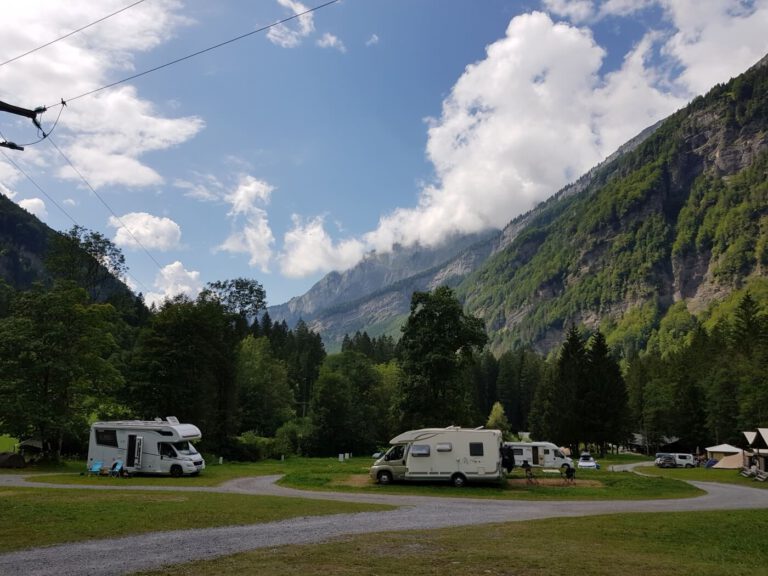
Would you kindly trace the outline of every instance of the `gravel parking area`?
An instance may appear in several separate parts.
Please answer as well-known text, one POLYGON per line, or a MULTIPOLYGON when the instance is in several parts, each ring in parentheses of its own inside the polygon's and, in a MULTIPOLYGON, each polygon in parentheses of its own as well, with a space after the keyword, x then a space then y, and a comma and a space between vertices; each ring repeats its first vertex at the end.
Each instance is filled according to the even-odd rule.
MULTIPOLYGON (((195 489, 172 487, 141 487, 146 490, 201 491, 217 491, 391 504, 400 506, 394 511, 297 518, 273 523, 217 528, 160 532, 122 538, 98 540, 26 550, 0 555, 0 575, 68 576, 129 574, 136 571, 227 555, 259 548, 320 542, 346 535, 411 529, 418 530, 555 517, 578 516, 628 512, 656 512, 768 508, 768 491, 733 485, 702 483, 693 483, 708 492, 705 496, 690 499, 634 501, 510 501, 341 493, 307 492, 280 487, 274 484, 277 476, 238 479, 216 488, 195 489)), ((29 485, 21 477, 0 475, 0 485, 29 485)), ((46 485, 34 482, 37 487, 46 485)))

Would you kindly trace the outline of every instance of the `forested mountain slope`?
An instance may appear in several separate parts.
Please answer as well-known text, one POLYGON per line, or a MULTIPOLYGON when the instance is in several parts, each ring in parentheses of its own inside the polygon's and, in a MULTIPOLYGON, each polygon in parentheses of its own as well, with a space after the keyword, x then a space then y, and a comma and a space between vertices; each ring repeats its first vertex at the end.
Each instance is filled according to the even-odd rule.
POLYGON ((627 350, 642 348, 651 330, 674 302, 684 300, 691 311, 698 311, 742 285, 750 276, 764 276, 768 257, 768 56, 741 76, 715 88, 663 122, 654 133, 633 150, 592 170, 592 179, 575 194, 557 194, 519 226, 511 241, 458 287, 468 312, 484 319, 496 352, 518 344, 532 344, 542 352, 560 343, 567 325, 601 326, 611 343, 627 350))
POLYGON ((10 285, 16 288, 28 288, 35 280, 42 280, 45 276, 44 265, 43 261, 51 238, 55 232, 35 217, 16 204, 4 195, 0 193, 0 277, 10 285))

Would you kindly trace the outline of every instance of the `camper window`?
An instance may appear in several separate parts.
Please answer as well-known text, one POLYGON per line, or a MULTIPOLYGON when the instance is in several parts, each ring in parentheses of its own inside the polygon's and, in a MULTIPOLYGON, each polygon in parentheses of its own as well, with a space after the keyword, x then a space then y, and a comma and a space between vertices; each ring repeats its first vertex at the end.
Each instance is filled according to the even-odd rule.
POLYGON ((385 461, 400 460, 404 457, 404 445, 395 445, 386 452, 385 461))
POLYGON ((513 454, 517 456, 522 456, 523 454, 523 449, 521 448, 513 448, 513 454))
POLYGON ((118 447, 116 430, 112 429, 95 429, 96 443, 99 445, 118 447))
POLYGON ((191 443, 187 441, 180 441, 173 443, 173 445, 177 452, 181 455, 194 455, 198 453, 197 451, 191 443))
POLYGON ((437 452, 448 452, 452 451, 452 443, 448 442, 443 442, 445 443, 438 443, 436 444, 436 448, 437 452))
POLYGON ((410 450, 411 455, 415 457, 428 457, 430 454, 430 445, 419 445, 413 444, 410 450))
POLYGON ((484 456, 484 450, 483 443, 477 442, 469 442, 469 448, 470 456, 484 456))
POLYGON ((177 455, 174 450, 171 444, 162 442, 163 443, 158 443, 158 451, 161 456, 172 457, 176 457, 177 455))

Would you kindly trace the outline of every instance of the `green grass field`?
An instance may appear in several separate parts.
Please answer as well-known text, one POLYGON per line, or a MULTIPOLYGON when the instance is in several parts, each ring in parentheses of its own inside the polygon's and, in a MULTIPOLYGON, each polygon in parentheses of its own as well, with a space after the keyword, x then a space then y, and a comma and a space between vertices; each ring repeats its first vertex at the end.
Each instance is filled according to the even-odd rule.
POLYGON ((758 488, 768 489, 768 482, 758 482, 753 479, 744 477, 739 474, 738 470, 720 469, 693 468, 689 469, 681 468, 660 468, 653 466, 640 466, 635 469, 640 473, 665 478, 680 480, 707 482, 713 482, 733 484, 748 486, 758 488))
POLYGON ((234 525, 268 522, 293 517, 392 509, 387 506, 288 498, 211 493, 71 490, 34 488, 0 488, 0 516, 3 528, 0 532, 0 552, 23 548, 99 538, 107 538, 154 531, 234 525))
POLYGON ((237 574, 243 576, 270 576, 300 574, 304 576, 368 576, 405 573, 409 576, 560 576, 568 574, 591 576, 740 576, 747 574, 765 574, 768 563, 768 549, 764 544, 764 536, 768 531, 768 517, 763 510, 752 511, 634 514, 556 519, 428 531, 375 534, 341 539, 331 543, 266 549, 213 560, 180 565, 167 570, 141 573, 145 576, 212 576, 220 574, 237 574))
MULTIPOLYGON (((283 475, 280 485, 308 490, 439 496, 456 496, 482 498, 515 499, 578 500, 672 498, 691 497, 702 494, 697 488, 672 478, 644 477, 627 472, 619 473, 609 471, 606 465, 600 471, 578 470, 574 486, 565 485, 558 473, 548 474, 537 472, 539 483, 532 486, 525 483, 522 471, 515 470, 505 483, 493 483, 454 488, 445 484, 406 483, 380 487, 368 477, 368 469, 373 460, 369 458, 353 458, 342 463, 334 458, 291 458, 284 461, 266 461, 254 463, 211 464, 199 476, 179 478, 140 476, 124 479, 89 476, 85 474, 85 462, 62 464, 64 473, 34 477, 30 480, 76 486, 120 483, 129 486, 170 486, 201 487, 216 486, 238 477, 258 475, 283 475)), ((627 459, 618 459, 614 463, 625 463, 627 459)))

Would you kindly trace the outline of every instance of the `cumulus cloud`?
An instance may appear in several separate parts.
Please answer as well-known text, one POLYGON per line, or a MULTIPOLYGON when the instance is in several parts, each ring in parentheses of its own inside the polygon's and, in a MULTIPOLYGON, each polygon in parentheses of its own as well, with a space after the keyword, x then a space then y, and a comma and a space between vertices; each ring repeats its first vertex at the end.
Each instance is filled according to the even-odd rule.
POLYGON ((144 212, 134 212, 125 214, 119 218, 112 216, 109 220, 108 225, 117 229, 114 239, 115 244, 122 247, 150 249, 164 251, 170 250, 178 247, 181 239, 181 229, 177 223, 166 217, 157 217, 144 212))
POLYGON ((154 304, 158 306, 165 300, 181 294, 194 298, 200 293, 204 285, 200 278, 200 272, 187 270, 180 261, 175 261, 161 269, 156 276, 153 287, 157 290, 144 295, 146 304, 150 305, 154 304))
POLYGON ((346 47, 343 42, 339 38, 332 34, 328 33, 324 33, 321 38, 317 40, 317 45, 322 48, 330 48, 338 50, 339 52, 346 53, 346 47))
POLYGON ((334 242, 324 229, 324 217, 311 218, 305 221, 299 215, 293 215, 293 228, 284 235, 284 249, 280 257, 280 266, 282 273, 289 277, 302 277, 313 273, 337 269, 343 270, 352 266, 360 260, 365 252, 366 246, 362 241, 355 239, 348 239, 338 242, 334 242))
POLYGON ((371 46, 375 45, 379 43, 380 39, 378 35, 374 33, 371 36, 366 42, 365 45, 367 46, 371 46))
MULTIPOLYGON (((281 24, 272 27, 268 30, 267 37, 273 44, 285 48, 293 48, 299 46, 304 38, 310 35, 315 30, 313 13, 308 13, 298 17, 289 23, 281 24)), ((299 14, 307 11, 308 7, 300 2, 293 0, 277 0, 280 5, 290 10, 292 14, 299 14)))
POLYGON ((19 206, 20 206, 30 213, 34 215, 41 220, 45 220, 48 215, 45 203, 41 198, 32 198, 30 199, 24 199, 18 202, 19 206))
MULTIPOLYGON (((397 209, 381 218, 377 229, 363 236, 367 246, 388 251, 394 243, 435 245, 452 232, 472 232, 491 227, 500 227, 571 182, 637 133, 681 107, 695 95, 743 71, 768 51, 768 0, 761 0, 744 9, 742 4, 659 0, 665 11, 665 30, 652 30, 626 55, 622 67, 607 74, 601 72, 606 49, 597 44, 589 28, 553 21, 549 15, 539 12, 517 16, 510 21, 505 37, 487 46, 485 59, 468 66, 443 103, 441 116, 428 121, 427 156, 434 166, 435 180, 422 188, 417 207, 397 209)), ((576 21, 629 13, 654 2, 631 3, 619 0, 601 3, 546 0, 545 6, 576 21)))
MULTIPOLYGON (((71 98, 107 84, 115 78, 134 71, 133 54, 153 49, 173 36, 174 31, 189 22, 178 14, 181 4, 174 0, 162 0, 142 4, 71 37, 0 68, 0 99, 28 106, 54 103, 60 98, 71 98)), ((127 85, 105 91, 71 103, 62 113, 55 135, 57 143, 94 187, 107 185, 142 186, 157 184, 163 179, 140 159, 146 152, 166 149, 189 139, 203 128, 203 121, 196 117, 166 118, 151 103, 140 98, 133 87, 127 85)), ((63 30, 73 30, 94 19, 94 4, 86 0, 73 0, 67 3, 67 10, 62 10, 55 0, 13 3, 6 6, 0 28, 4 41, 0 49, 0 61, 14 57, 24 50, 41 45, 60 35, 63 30)), ((5 136, 19 142, 29 141, 36 133, 31 123, 16 124, 5 136)), ((79 178, 58 155, 48 155, 44 160, 58 164, 60 177, 71 179, 79 178)), ((100 11, 106 14, 124 6, 120 0, 106 0, 98 4, 100 11)), ((44 126, 50 127, 58 110, 52 109, 43 118, 44 126)))
POLYGON ((259 211, 259 204, 268 204, 272 192, 275 188, 266 182, 247 174, 241 176, 237 187, 230 193, 224 197, 232 206, 230 214, 234 216, 239 215, 247 215, 259 211))
POLYGON ((678 80, 692 95, 704 92, 717 83, 725 81, 742 72, 761 58, 768 50, 768 1, 760 0, 750 3, 733 1, 721 2, 700 2, 693 0, 664 0, 660 2, 674 25, 675 32, 663 48, 663 53, 673 59, 682 69, 678 80))
POLYGON ((223 192, 220 197, 230 204, 231 208, 228 214, 232 220, 233 230, 224 242, 215 249, 216 252, 242 253, 249 255, 249 265, 258 267, 265 272, 269 272, 269 265, 273 255, 273 245, 275 241, 264 206, 268 205, 274 187, 265 181, 256 178, 248 174, 241 174, 237 184, 231 192, 223 192))

